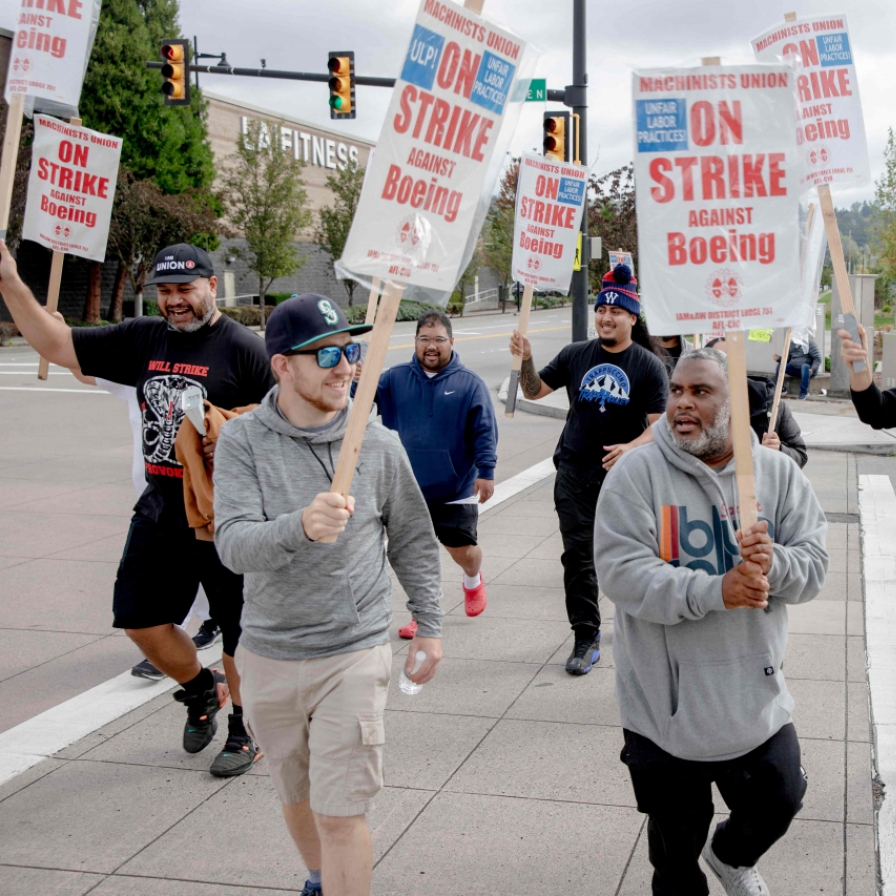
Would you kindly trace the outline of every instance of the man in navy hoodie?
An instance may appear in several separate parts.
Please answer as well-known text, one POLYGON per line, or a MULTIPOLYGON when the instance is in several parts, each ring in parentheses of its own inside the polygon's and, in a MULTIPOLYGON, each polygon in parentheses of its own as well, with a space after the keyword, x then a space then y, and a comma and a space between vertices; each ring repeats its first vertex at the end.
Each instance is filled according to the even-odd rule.
MULTIPOLYGON (((466 614, 472 617, 481 614, 486 606, 486 592, 481 573, 482 552, 477 541, 478 506, 493 496, 498 434, 492 399, 487 386, 478 375, 464 366, 453 349, 454 341, 450 319, 439 311, 425 312, 417 322, 414 357, 407 363, 394 366, 382 374, 375 399, 384 425, 397 432, 411 462, 413 471, 428 505, 437 538, 462 569, 466 614)), ((412 640, 418 626, 413 620, 399 630, 400 637, 412 640)))

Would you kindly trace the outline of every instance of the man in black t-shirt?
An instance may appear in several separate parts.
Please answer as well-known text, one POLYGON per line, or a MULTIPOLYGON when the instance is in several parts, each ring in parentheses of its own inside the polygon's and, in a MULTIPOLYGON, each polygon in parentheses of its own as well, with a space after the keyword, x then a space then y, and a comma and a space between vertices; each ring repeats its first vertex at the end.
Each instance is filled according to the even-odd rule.
MULTIPOLYGON (((199 752, 210 743, 217 729, 216 715, 230 693, 233 703, 227 742, 211 766, 212 774, 229 777, 247 771, 260 754, 243 725, 238 676, 232 659, 240 634, 243 579, 222 566, 212 542, 197 539, 186 523, 182 467, 175 457, 174 442, 183 418, 182 395, 194 385, 211 404, 228 409, 261 401, 273 383, 263 342, 243 326, 220 314, 216 304, 216 279, 208 253, 185 243, 165 248, 156 256, 153 277, 147 282, 157 286, 160 317, 143 317, 105 328, 73 330, 45 312, 17 274, 16 265, 5 245, 0 241, 0 290, 18 327, 35 350, 55 364, 136 388, 142 419, 143 450, 147 485, 135 508, 114 589, 114 627, 124 629, 149 661, 183 686, 174 696, 188 708, 183 743, 186 752, 199 752), (178 625, 187 615, 201 583, 205 588, 212 615, 222 628, 226 679, 215 670, 202 668, 192 640, 178 625)), ((209 441, 204 446, 207 462, 212 464, 214 447, 209 441)))
POLYGON ((626 451, 653 440, 649 426, 664 413, 668 384, 663 363, 651 350, 633 340, 633 331, 644 344, 650 344, 641 320, 637 285, 627 265, 618 265, 604 279, 595 304, 596 340, 569 344, 541 372, 535 370, 530 341, 515 330, 510 343, 510 352, 524 356, 519 381, 526 398, 535 401, 565 386, 569 400, 569 413, 553 459, 557 468, 554 497, 564 549, 562 556, 567 612, 576 642, 565 667, 568 674, 585 675, 600 658, 600 620, 593 537, 597 501, 606 473, 626 451))

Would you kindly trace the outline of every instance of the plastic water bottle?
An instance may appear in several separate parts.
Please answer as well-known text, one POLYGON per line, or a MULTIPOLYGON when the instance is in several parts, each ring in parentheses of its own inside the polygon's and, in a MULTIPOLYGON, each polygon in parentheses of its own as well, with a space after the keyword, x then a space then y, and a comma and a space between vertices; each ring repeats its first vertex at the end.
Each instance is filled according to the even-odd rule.
MULTIPOLYGON (((412 681, 403 669, 400 675, 399 682, 399 687, 402 692, 408 695, 417 695, 423 688, 423 684, 419 684, 412 681)), ((426 653, 420 649, 415 655, 415 664, 411 674, 416 674, 422 666, 426 659, 426 653)))

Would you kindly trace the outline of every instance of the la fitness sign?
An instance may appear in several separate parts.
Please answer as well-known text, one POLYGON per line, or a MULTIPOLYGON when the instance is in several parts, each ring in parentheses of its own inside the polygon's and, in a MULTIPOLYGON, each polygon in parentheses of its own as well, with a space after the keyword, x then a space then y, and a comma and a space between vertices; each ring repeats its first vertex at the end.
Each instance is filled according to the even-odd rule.
MULTIPOLYGON (((305 162, 310 165, 331 169, 345 169, 349 162, 359 163, 359 148, 354 145, 293 129, 280 125, 281 148, 286 152, 291 152, 295 159, 305 162)), ((244 137, 248 134, 250 119, 246 116, 241 116, 241 132, 244 137)), ((266 123, 262 122, 262 140, 269 143, 266 123)))

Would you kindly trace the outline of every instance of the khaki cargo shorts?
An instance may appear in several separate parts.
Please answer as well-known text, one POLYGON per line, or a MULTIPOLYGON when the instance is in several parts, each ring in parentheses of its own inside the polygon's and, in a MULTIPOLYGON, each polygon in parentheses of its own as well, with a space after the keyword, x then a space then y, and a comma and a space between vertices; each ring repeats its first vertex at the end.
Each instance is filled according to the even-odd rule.
POLYGON ((347 816, 366 814, 383 785, 384 710, 391 673, 391 644, 310 660, 273 660, 254 654, 239 645, 234 658, 241 678, 241 693, 248 725, 267 758, 270 774, 281 801, 287 805, 310 799, 311 809, 322 815, 347 816))

